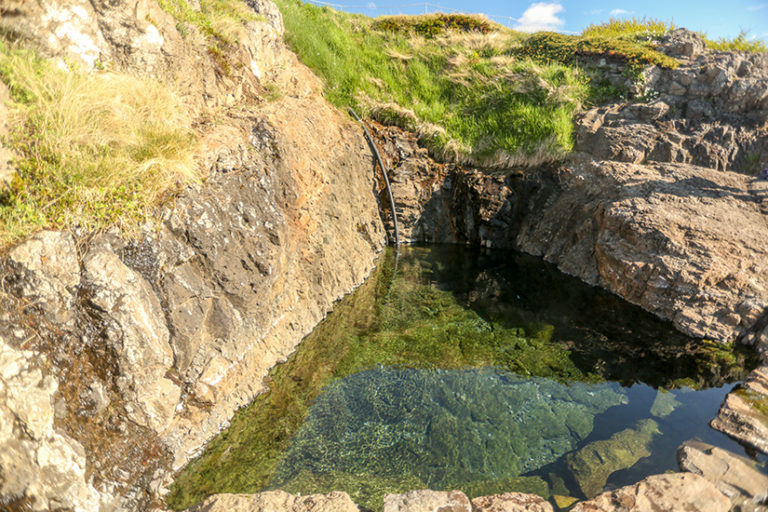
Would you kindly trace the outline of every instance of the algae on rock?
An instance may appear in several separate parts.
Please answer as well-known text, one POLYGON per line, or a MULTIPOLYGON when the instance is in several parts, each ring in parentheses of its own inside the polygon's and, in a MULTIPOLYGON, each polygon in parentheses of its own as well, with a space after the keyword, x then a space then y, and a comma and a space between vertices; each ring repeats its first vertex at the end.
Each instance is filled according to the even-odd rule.
POLYGON ((649 446, 655 435, 659 434, 658 424, 654 420, 646 419, 637 422, 634 428, 625 429, 612 435, 609 439, 592 442, 579 450, 566 456, 566 463, 584 495, 591 498, 602 492, 609 476, 616 471, 631 467, 642 458, 650 455, 649 446))
POLYGON ((566 385, 545 379, 523 379, 509 372, 492 368, 461 370, 431 370, 380 368, 355 374, 328 385, 309 410, 306 419, 277 468, 273 484, 279 487, 303 470, 319 473, 338 471, 352 474, 367 473, 390 477, 409 475, 422 479, 430 489, 459 488, 470 482, 511 478, 540 468, 572 450, 592 431, 594 416, 627 400, 617 384, 609 383, 592 384, 574 383, 566 385))
POLYGON ((662 418, 668 416, 681 404, 675 397, 673 393, 662 388, 659 389, 650 410, 650 414, 653 416, 662 418))

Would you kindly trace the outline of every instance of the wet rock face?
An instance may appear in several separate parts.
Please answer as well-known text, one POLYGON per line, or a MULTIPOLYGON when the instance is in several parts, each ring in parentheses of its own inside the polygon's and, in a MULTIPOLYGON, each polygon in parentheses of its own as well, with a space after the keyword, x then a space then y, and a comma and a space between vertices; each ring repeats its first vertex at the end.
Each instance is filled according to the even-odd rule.
POLYGON ((121 376, 116 384, 132 406, 128 412, 131 419, 141 425, 150 427, 158 433, 163 433, 168 428, 180 396, 180 388, 165 376, 173 363, 173 356, 169 342, 169 334, 159 299, 150 285, 142 276, 125 265, 113 251, 108 242, 102 241, 90 249, 83 261, 85 284, 92 292, 90 302, 104 314, 108 343, 117 355, 121 376))
POLYGON ((690 512, 725 512, 730 510, 730 501, 706 479, 693 473, 673 473, 669 474, 650 476, 637 484, 604 493, 590 500, 578 503, 572 508, 572 512, 648 512, 684 510, 690 512))
POLYGON ((81 280, 77 249, 72 236, 68 233, 44 231, 33 236, 10 251, 9 260, 16 273, 15 281, 18 295, 28 300, 39 304, 49 320, 55 323, 69 323, 73 318, 74 292, 81 280))

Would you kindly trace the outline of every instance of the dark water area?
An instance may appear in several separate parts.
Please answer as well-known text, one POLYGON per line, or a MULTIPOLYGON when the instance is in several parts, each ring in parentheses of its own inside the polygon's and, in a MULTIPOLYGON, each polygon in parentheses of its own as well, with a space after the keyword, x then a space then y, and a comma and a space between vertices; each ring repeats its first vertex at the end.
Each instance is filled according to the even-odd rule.
POLYGON ((752 355, 707 341, 688 338, 666 323, 609 293, 586 285, 535 258, 509 251, 492 251, 453 246, 408 247, 382 256, 377 271, 359 290, 344 299, 301 345, 289 361, 270 372, 270 391, 236 414, 231 425, 178 478, 168 502, 177 509, 217 492, 253 492, 277 488, 301 494, 342 490, 367 509, 379 510, 385 493, 421 488, 460 489, 471 497, 509 491, 538 493, 555 503, 555 495, 582 499, 677 467, 676 452, 680 444, 693 438, 744 455, 741 446, 708 426, 726 395, 755 364, 752 355))

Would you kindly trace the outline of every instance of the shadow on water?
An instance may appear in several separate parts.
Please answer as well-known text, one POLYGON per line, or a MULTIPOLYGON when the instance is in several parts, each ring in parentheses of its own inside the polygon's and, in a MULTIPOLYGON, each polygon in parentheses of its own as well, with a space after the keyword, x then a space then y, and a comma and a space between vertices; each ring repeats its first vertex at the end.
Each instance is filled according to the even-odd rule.
POLYGON ((403 248, 396 265, 392 251, 384 255, 372 277, 353 294, 343 299, 285 363, 274 368, 267 379, 270 390, 234 416, 230 427, 208 445, 205 452, 179 475, 167 500, 171 508, 185 508, 216 492, 255 492, 276 487, 300 494, 345 490, 363 507, 381 509, 383 494, 421 488, 459 488, 471 496, 512 491, 581 498, 675 467, 675 447, 693 437, 734 450, 737 445, 707 426, 732 384, 742 378, 753 362, 742 352, 685 337, 663 322, 610 294, 584 284, 531 257, 508 251, 485 251, 453 246, 403 248))
POLYGON ((472 309, 485 319, 511 327, 525 326, 529 331, 552 328, 552 341, 569 350, 571 359, 583 373, 594 373, 627 386, 640 382, 655 387, 717 387, 739 380, 746 375, 745 367, 754 367, 757 361, 749 349, 722 350, 722 345, 689 338, 664 321, 604 290, 586 284, 557 270, 555 266, 523 253, 441 245, 439 251, 419 246, 423 278, 444 290, 450 290, 461 304, 472 309))

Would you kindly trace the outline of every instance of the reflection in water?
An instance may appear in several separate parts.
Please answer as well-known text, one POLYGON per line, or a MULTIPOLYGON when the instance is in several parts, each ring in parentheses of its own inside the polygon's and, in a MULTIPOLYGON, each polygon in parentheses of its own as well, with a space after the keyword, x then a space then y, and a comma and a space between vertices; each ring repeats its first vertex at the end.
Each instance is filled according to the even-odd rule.
POLYGON ((278 487, 294 493, 345 491, 366 508, 381 509, 383 493, 421 488, 458 488, 473 496, 510 491, 582 497, 676 467, 675 452, 678 445, 690 437, 738 451, 739 447, 707 426, 732 383, 743 377, 751 363, 744 354, 685 337, 667 324, 610 294, 584 284, 535 259, 508 251, 484 251, 452 246, 403 248, 395 273, 393 253, 384 254, 374 275, 358 291, 342 300, 287 361, 270 372, 270 390, 234 416, 230 427, 178 476, 167 502, 176 509, 187 507, 216 492, 253 492, 278 487))

